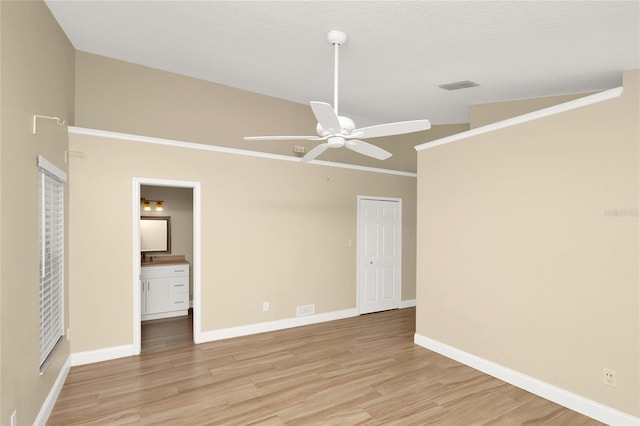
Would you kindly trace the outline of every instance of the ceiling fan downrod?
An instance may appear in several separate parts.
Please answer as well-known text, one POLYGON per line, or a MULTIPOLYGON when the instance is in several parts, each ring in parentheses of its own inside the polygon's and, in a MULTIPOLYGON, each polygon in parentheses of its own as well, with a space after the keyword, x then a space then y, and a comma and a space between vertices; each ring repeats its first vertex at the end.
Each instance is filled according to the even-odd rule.
POLYGON ((340 45, 346 42, 348 36, 344 32, 336 30, 328 31, 327 37, 328 41, 334 46, 334 111, 337 116, 338 114, 338 87, 339 53, 339 49, 340 45))

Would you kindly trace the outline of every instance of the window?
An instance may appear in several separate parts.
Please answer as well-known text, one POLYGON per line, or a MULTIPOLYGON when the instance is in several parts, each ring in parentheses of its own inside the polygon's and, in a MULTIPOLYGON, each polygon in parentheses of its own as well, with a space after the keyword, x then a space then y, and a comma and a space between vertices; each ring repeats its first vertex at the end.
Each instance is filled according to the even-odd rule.
POLYGON ((66 179, 66 173, 58 168, 40 155, 38 159, 39 177, 39 262, 40 280, 39 285, 40 307, 40 366, 41 370, 45 369, 46 363, 54 348, 64 333, 64 183, 66 179))

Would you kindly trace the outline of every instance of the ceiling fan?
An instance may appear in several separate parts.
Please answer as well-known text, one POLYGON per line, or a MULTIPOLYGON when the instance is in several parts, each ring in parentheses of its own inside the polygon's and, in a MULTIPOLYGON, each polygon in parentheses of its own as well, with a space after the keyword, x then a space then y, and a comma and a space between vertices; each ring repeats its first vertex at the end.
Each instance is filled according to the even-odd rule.
POLYGON ((334 106, 323 102, 310 102, 311 109, 318 122, 316 128, 317 136, 258 136, 244 137, 245 140, 298 140, 327 141, 318 145, 307 153, 302 159, 303 162, 311 161, 330 148, 340 148, 345 147, 357 153, 381 160, 389 158, 393 155, 385 150, 362 140, 372 138, 396 135, 428 130, 431 126, 427 119, 389 123, 360 128, 356 128, 355 123, 350 118, 338 115, 338 70, 339 46, 347 41, 347 36, 343 31, 328 31, 327 39, 334 47, 334 106))

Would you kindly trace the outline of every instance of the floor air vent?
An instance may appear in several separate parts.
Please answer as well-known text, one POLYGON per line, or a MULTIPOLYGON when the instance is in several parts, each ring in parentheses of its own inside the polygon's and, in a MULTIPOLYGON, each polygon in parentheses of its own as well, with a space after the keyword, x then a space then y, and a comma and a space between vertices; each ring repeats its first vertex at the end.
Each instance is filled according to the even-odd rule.
POLYGON ((313 304, 308 304, 310 305, 305 305, 297 306, 296 311, 297 316, 303 316, 313 314, 315 313, 315 305, 313 304))

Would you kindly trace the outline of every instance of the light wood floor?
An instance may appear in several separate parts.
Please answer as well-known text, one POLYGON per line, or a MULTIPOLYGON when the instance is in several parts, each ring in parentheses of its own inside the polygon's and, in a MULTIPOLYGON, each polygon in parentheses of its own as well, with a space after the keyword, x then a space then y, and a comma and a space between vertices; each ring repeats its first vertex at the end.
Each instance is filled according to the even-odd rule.
POLYGON ((357 424, 442 425, 599 425, 595 421, 413 344, 415 309, 403 309, 257 335, 197 345, 191 343, 191 318, 187 317, 143 323, 143 353, 139 356, 72 368, 49 420, 48 425, 135 425, 161 424, 172 425, 281 425, 353 425, 357 424))

